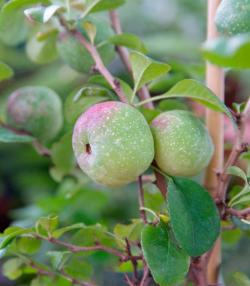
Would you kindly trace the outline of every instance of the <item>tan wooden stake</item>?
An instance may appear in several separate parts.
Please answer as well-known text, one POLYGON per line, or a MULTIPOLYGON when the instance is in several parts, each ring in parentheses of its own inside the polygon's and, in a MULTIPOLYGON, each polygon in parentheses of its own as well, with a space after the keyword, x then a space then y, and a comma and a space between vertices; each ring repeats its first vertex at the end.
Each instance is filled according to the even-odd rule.
MULTIPOLYGON (((212 195, 214 197, 216 197, 216 190, 218 183, 218 179, 216 171, 220 171, 223 169, 224 161, 224 121, 223 114, 206 109, 206 124, 209 131, 213 140, 215 147, 215 153, 211 162, 209 166, 206 171, 205 178, 205 185, 212 195)), ((215 66, 207 62, 206 73, 206 83, 209 88, 224 102, 224 71, 216 66, 215 66)), ((217 284, 221 262, 221 251, 220 240, 219 238, 215 245, 209 260, 208 266, 208 270, 207 275, 208 283, 213 285, 217 284)), ((210 40, 218 36, 218 34, 214 22, 214 18, 217 8, 220 3, 220 0, 208 0, 208 11, 207 40, 210 40)))

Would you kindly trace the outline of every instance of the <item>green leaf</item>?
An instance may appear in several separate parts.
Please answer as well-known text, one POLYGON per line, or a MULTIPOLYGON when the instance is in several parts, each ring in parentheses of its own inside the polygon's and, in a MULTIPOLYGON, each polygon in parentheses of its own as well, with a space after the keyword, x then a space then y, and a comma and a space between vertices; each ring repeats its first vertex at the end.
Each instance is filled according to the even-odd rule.
POLYGON ((169 180, 168 189, 168 205, 171 225, 176 238, 181 247, 185 249, 190 256, 199 256, 207 251, 212 247, 220 232, 220 218, 215 204, 209 193, 201 186, 197 183, 189 179, 183 178, 175 178, 169 180))
POLYGON ((25 229, 18 227, 9 227, 11 228, 7 228, 3 234, 2 238, 1 236, 0 239, 0 249, 4 249, 5 248, 18 236, 22 234, 30 233, 31 231, 31 229, 25 229))
POLYGON ((250 54, 250 34, 241 34, 231 37, 223 37, 211 40, 203 45, 202 51, 205 58, 214 64, 225 67, 238 68, 250 68, 250 59, 248 55, 250 54))
POLYGON ((55 230, 58 225, 58 217, 54 215, 50 215, 52 216, 45 217, 41 217, 36 223, 36 232, 41 235, 46 235, 50 234, 55 230))
MULTIPOLYGON (((218 112, 223 112, 233 121, 231 113, 221 100, 210 90, 205 86, 199 82, 195 80, 190 79, 186 79, 179 82, 171 89, 167 92, 161 95, 153 97, 153 101, 171 98, 190 98, 204 105, 209 108, 218 112)), ((139 106, 143 104, 145 104, 145 102, 152 101, 152 99, 144 101, 143 101, 139 104, 136 105, 139 106)))
POLYGON ((90 107, 95 104, 100 102, 107 101, 108 99, 113 97, 113 95, 111 91, 107 88, 94 84, 86 84, 86 85, 76 92, 72 92, 67 98, 65 102, 64 111, 65 109, 65 115, 66 119, 69 123, 74 124, 78 117, 90 107))
POLYGON ((50 251, 45 254, 50 257, 51 263, 52 265, 54 270, 58 270, 60 271, 64 266, 67 261, 72 254, 71 252, 67 251, 50 251))
POLYGON ((122 46, 135 50, 144 54, 146 54, 148 51, 144 44, 140 38, 133 34, 124 33, 122 34, 118 34, 111 37, 108 41, 112 44, 116 45, 117 46, 122 46))
POLYGON ((12 77, 14 73, 12 69, 7 65, 4 63, 0 61, 0 82, 4 80, 8 79, 12 77))
POLYGON ((78 224, 73 224, 73 225, 62 228, 55 230, 52 234, 53 237, 58 238, 60 237, 67 232, 74 230, 79 229, 86 227, 86 225, 82 223, 76 223, 78 224))
POLYGON ((17 237, 16 241, 16 245, 18 249, 21 253, 28 254, 34 254, 39 251, 39 250, 41 246, 41 241, 30 236, 20 236, 22 237, 17 237))
POLYGON ((189 266, 189 259, 186 253, 182 249, 178 247, 172 239, 171 234, 165 225, 161 224, 157 226, 148 225, 144 227, 141 240, 143 253, 146 261, 155 281, 161 286, 166 286, 175 285, 179 282, 183 280, 188 270, 189 266))
POLYGON ((112 10, 117 8, 125 3, 125 0, 86 0, 85 2, 86 7, 84 12, 82 15, 82 17, 84 17, 88 14, 90 13, 103 11, 106 10, 112 10))
MULTIPOLYGON (((54 32, 48 33, 47 32, 46 39, 42 40, 38 40, 37 36, 33 36, 28 42, 26 46, 26 51, 28 56, 31 60, 32 61, 39 64, 46 64, 54 61, 58 57, 57 48, 56 50, 57 35, 57 31, 52 31, 54 32)), ((45 35, 45 33, 42 34, 45 35)))
POLYGON ((236 166, 230 166, 227 170, 227 174, 239 177, 244 180, 245 183, 249 182, 247 181, 247 177, 243 170, 236 166))
POLYGON ((0 38, 5 44, 13 46, 23 42, 27 38, 28 34, 28 26, 25 20, 24 14, 23 13, 23 9, 30 5, 43 3, 47 3, 49 1, 43 0, 39 1, 35 0, 13 0, 6 3, 2 8, 0 12, 0 38))
POLYGON ((34 7, 26 9, 24 11, 25 16, 31 21, 40 22, 38 23, 43 23, 43 19, 44 13, 46 8, 42 6, 36 6, 38 7, 34 7))
POLYGON ((64 272, 72 277, 76 279, 85 280, 91 277, 93 270, 92 266, 84 260, 85 258, 86 257, 75 255, 73 256, 72 256, 69 262, 65 267, 64 265, 64 272))
POLYGON ((126 238, 131 241, 135 241, 140 239, 141 235, 141 230, 142 232, 143 225, 142 221, 138 219, 134 219, 131 224, 126 225, 122 224, 118 224, 114 227, 114 231, 113 231, 116 237, 117 237, 120 239, 116 242, 122 247, 124 247, 126 238))
POLYGON ((60 286, 72 286, 72 284, 71 282, 66 280, 66 279, 62 277, 57 277, 39 276, 32 280, 32 281, 30 286, 55 286, 53 285, 60 286))
POLYGON ((97 241, 103 245, 109 246, 111 247, 115 247, 117 243, 116 242, 116 238, 113 234, 109 233, 105 227, 99 224, 96 225, 88 226, 87 226, 80 230, 73 236, 72 243, 81 246, 94 246, 97 241))
POLYGON ((51 5, 47 7, 46 8, 44 12, 43 19, 43 23, 47 23, 56 13, 60 11, 64 11, 64 8, 60 5, 59 5, 53 4, 55 5, 51 5))
POLYGON ((23 262, 21 259, 17 258, 12 258, 14 259, 9 259, 8 261, 3 264, 3 268, 2 269, 4 276, 11 280, 15 280, 21 276, 23 272, 22 268, 23 266, 23 262))
POLYGON ((234 286, 250 286, 250 280, 245 274, 240 272, 235 272, 237 273, 234 273, 232 277, 232 281, 234 286))
POLYGON ((130 55, 131 62, 132 66, 134 81, 135 84, 134 89, 134 94, 144 85, 149 82, 166 73, 172 68, 167 64, 155 61, 146 56, 141 53, 137 52, 132 52, 130 55))
POLYGON ((51 157, 54 164, 54 169, 55 169, 60 172, 61 176, 63 177, 71 172, 72 170, 75 166, 75 158, 73 153, 72 144, 72 133, 71 131, 63 135, 63 136, 60 140, 52 145, 51 152, 51 157))
POLYGON ((22 134, 17 131, 13 131, 10 129, 0 125, 0 142, 9 143, 29 143, 35 140, 35 138, 31 136, 22 134))

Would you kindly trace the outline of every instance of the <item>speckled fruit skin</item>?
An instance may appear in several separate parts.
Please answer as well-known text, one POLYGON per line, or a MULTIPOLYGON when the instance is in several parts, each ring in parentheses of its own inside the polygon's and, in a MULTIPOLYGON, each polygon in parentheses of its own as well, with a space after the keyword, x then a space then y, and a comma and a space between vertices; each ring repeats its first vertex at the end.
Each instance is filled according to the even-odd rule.
MULTIPOLYGON (((94 64, 94 62, 89 53, 83 45, 73 36, 64 34, 66 35, 61 36, 57 43, 57 47, 59 54, 64 62, 72 68, 77 71, 81 73, 88 73, 94 64)), ((105 41, 113 35, 113 32, 110 26, 106 21, 102 20, 93 17, 89 17, 85 20, 92 22, 96 27, 97 31, 95 39, 95 46, 105 41)), ((99 47, 98 51, 102 58, 105 64, 106 65, 110 64, 113 59, 114 59, 115 55, 114 47, 110 44, 106 44, 99 47)), ((79 22, 77 27, 80 32, 87 38, 86 32, 82 29, 82 21, 81 24, 79 22)))
POLYGON ((218 31, 225 35, 229 35, 229 36, 243 33, 247 33, 250 32, 250 0, 222 0, 221 4, 219 6, 217 11, 215 20, 218 31))
POLYGON ((94 181, 105 186, 115 187, 125 185, 137 179, 150 165, 154 156, 154 143, 150 128, 143 116, 138 110, 124 103, 112 101, 95 104, 80 116, 75 125, 73 135, 73 149, 78 163, 82 170, 94 181))
POLYGON ((61 128, 63 123, 62 103, 60 97, 52 90, 48 88, 44 87, 37 87, 24 87, 19 89, 12 93, 8 99, 7 106, 7 123, 11 126, 17 129, 29 132, 41 142, 49 142, 57 135, 61 128))
POLYGON ((206 129, 200 120, 187 111, 177 110, 165 112, 156 117, 151 124, 151 129, 154 137, 155 145, 155 159, 160 169, 166 173, 173 176, 193 176, 199 174, 209 163, 213 154, 214 149, 212 141, 206 129))

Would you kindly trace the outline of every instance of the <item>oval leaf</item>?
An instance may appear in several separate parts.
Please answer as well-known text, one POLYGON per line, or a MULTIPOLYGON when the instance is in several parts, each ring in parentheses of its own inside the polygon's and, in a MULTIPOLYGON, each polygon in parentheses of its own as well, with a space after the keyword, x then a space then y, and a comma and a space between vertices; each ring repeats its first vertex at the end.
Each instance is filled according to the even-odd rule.
POLYGON ((215 111, 225 113, 232 121, 235 126, 234 121, 232 116, 230 112, 223 102, 209 89, 201 83, 195 80, 189 79, 184 80, 180 81, 173 87, 167 92, 163 94, 141 102, 135 106, 140 106, 150 101, 154 101, 171 98, 190 98, 193 100, 198 102, 215 111))
POLYGON ((171 68, 168 64, 163 63, 155 61, 146 56, 141 53, 137 52, 132 52, 130 56, 132 67, 135 86, 134 87, 134 93, 139 90, 142 86, 151 81, 162 75, 167 73, 171 68))
POLYGON ((0 142, 9 143, 27 143, 31 142, 35 140, 35 138, 29 135, 22 134, 21 132, 16 131, 9 129, 5 127, 0 125, 0 142))
POLYGON ((176 178, 169 180, 168 191, 168 204, 171 223, 176 239, 180 245, 180 246, 184 248, 190 256, 199 256, 207 251, 212 247, 220 232, 220 218, 216 206, 208 192, 201 186, 197 183, 191 180, 184 178, 176 178))
POLYGON ((123 33, 124 34, 119 34, 112 36, 109 40, 110 43, 115 45, 118 46, 123 46, 140 52, 146 54, 148 51, 144 44, 140 38, 133 34, 123 33))
POLYGON ((166 225, 160 224, 158 226, 154 226, 150 225, 145 226, 142 232, 142 241, 141 239, 143 253, 146 261, 155 281, 161 286, 166 286, 175 285, 179 282, 183 280, 188 270, 189 266, 189 258, 186 253, 175 244, 171 237, 166 225))
POLYGON ((1 81, 11 78, 13 75, 13 71, 9 66, 4 63, 0 61, 0 81, 1 81))

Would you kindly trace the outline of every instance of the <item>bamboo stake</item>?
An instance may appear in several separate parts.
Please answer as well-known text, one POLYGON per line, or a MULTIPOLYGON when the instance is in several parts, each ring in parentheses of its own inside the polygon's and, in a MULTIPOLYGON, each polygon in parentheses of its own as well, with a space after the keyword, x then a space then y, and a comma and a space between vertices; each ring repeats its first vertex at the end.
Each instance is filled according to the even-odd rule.
MULTIPOLYGON (((206 112, 206 124, 209 131, 213 140, 215 148, 215 153, 209 166, 206 171, 205 178, 205 185, 215 199, 217 195, 217 191, 218 179, 216 171, 222 170, 224 163, 224 121, 223 114, 218 113, 207 109, 206 112)), ((224 82, 224 71, 221 69, 207 62, 206 73, 206 83, 209 88, 224 102, 224 90, 225 86, 224 82)), ((218 239, 211 254, 208 264, 208 269, 207 274, 208 284, 216 285, 218 283, 218 279, 221 262, 221 244, 220 239, 218 239)), ((214 21, 215 15, 217 8, 220 3, 220 0, 208 0, 207 41, 217 37, 218 35, 214 21)))

